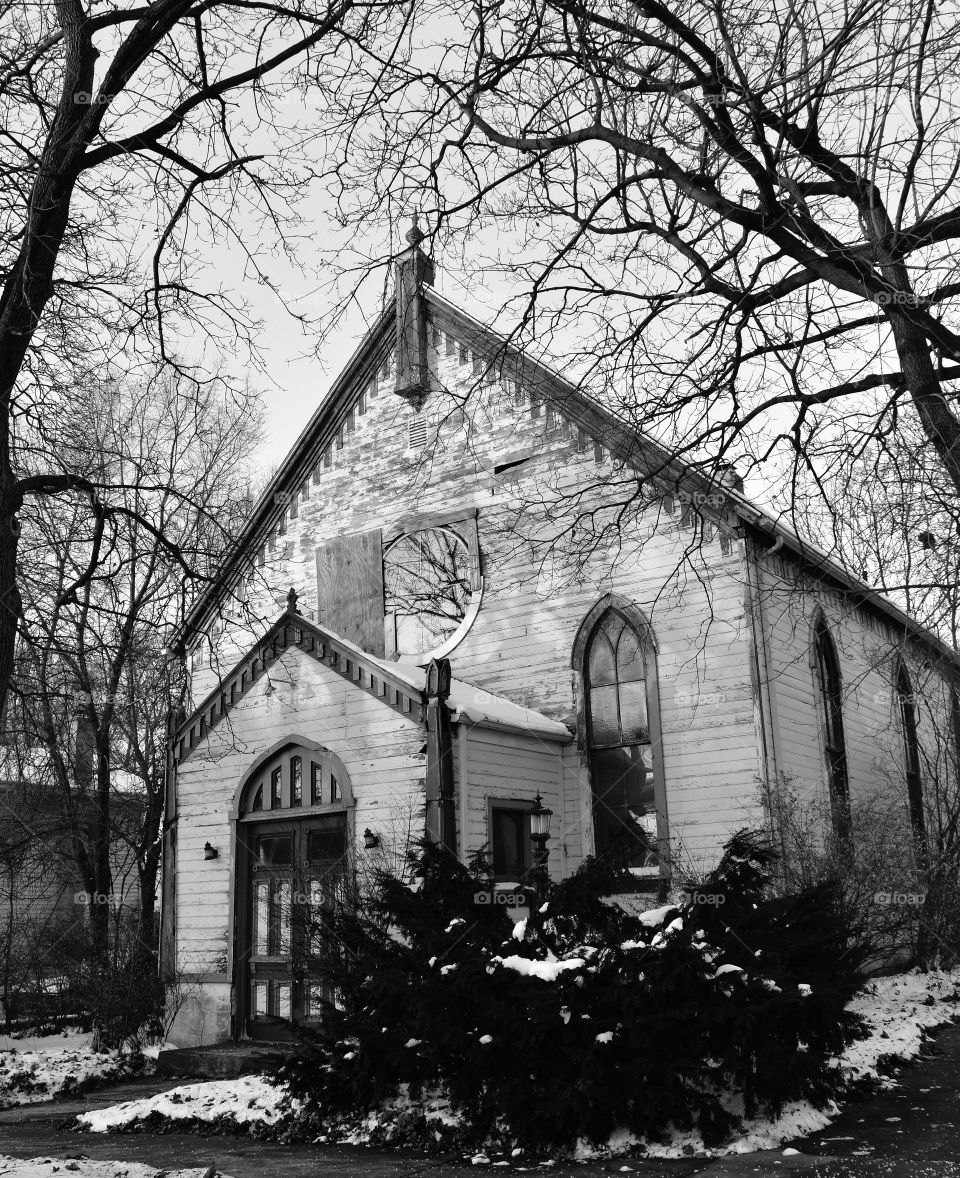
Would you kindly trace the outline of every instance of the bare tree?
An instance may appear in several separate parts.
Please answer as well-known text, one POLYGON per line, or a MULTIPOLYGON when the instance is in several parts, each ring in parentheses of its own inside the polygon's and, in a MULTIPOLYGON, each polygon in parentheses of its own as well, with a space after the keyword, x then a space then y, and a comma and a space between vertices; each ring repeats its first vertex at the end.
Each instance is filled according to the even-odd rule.
POLYGON ((897 431, 868 444, 839 430, 834 447, 837 457, 820 478, 821 484, 834 510, 824 513, 820 496, 807 492, 794 496, 793 509, 802 531, 835 557, 852 575, 881 589, 901 602, 909 612, 956 648, 960 643, 960 501, 944 468, 925 439, 916 418, 901 418, 897 431))
POLYGON ((185 689, 182 664, 164 646, 186 607, 184 566, 204 573, 214 569, 247 508, 248 459, 258 435, 259 403, 253 394, 241 405, 209 385, 200 390, 162 381, 147 385, 88 387, 85 401, 56 423, 64 463, 90 472, 104 500, 124 509, 113 514, 90 512, 90 494, 76 490, 33 503, 24 513, 24 552, 21 564, 24 604, 18 662, 13 687, 32 744, 42 745, 53 794, 85 894, 91 897, 88 915, 92 958, 106 961, 111 932, 116 864, 124 858, 134 863, 140 902, 133 956, 149 963, 156 949, 155 900, 159 874, 169 708, 185 689))
POLYGON ((204 255, 215 242, 233 247, 254 280, 269 284, 257 256, 278 249, 294 262, 300 223, 293 208, 312 177, 306 147, 314 135, 307 96, 323 76, 329 56, 348 50, 347 36, 372 35, 391 8, 390 0, 288 0, 155 0, 151 4, 57 0, 49 5, 13 0, 0 11, 0 282, 0 680, 0 703, 9 682, 21 602, 17 581, 19 514, 26 500, 77 489, 87 492, 93 518, 131 510, 102 500, 96 480, 61 463, 49 413, 95 370, 99 377, 168 365, 200 385, 209 375, 204 346, 233 355, 246 346, 248 359, 255 363, 257 327, 239 298, 204 269, 204 255), (23 466, 24 422, 31 425, 31 447, 42 441, 42 460, 23 466))
POLYGON ((345 66, 322 114, 343 223, 356 239, 396 206, 421 206, 440 244, 458 244, 478 275, 499 265, 519 287, 512 315, 517 341, 562 357, 619 413, 712 474, 725 455, 774 466, 792 489, 812 487, 832 507, 823 475, 837 455, 856 465, 865 445, 912 425, 955 497, 960 486, 960 421, 954 389, 960 374, 960 339, 950 320, 960 286, 955 242, 960 230, 960 140, 956 99, 960 27, 934 0, 773 0, 618 1, 601 7, 570 0, 458 5, 431 0, 411 14, 402 51, 380 50, 369 38, 345 66))

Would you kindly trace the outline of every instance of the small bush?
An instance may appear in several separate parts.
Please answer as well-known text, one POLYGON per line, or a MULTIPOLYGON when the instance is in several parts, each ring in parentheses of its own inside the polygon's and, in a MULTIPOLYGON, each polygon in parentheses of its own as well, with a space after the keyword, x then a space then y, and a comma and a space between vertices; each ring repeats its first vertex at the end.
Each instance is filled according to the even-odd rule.
POLYGON ((379 878, 374 897, 362 910, 324 914, 324 925, 339 948, 323 965, 330 988, 343 997, 279 1075, 313 1112, 312 1128, 377 1107, 407 1084, 410 1097, 441 1089, 462 1114, 476 1144, 493 1135, 536 1149, 572 1147, 580 1137, 601 1145, 617 1129, 660 1140, 672 1127, 698 1129, 708 1145, 720 1142, 736 1127, 736 1096, 747 1115, 778 1111, 789 1100, 827 1101, 839 1082, 829 1061, 857 1031, 857 1021, 843 1010, 860 979, 846 964, 847 943, 836 895, 824 884, 783 900, 770 896, 771 851, 761 837, 743 831, 732 839, 719 866, 687 903, 637 917, 602 899, 633 884, 617 862, 589 859, 574 877, 553 889, 546 908, 515 929, 501 906, 475 904, 476 893, 493 890, 489 867, 480 855, 466 867, 428 843, 411 855, 414 889, 386 874, 379 878))

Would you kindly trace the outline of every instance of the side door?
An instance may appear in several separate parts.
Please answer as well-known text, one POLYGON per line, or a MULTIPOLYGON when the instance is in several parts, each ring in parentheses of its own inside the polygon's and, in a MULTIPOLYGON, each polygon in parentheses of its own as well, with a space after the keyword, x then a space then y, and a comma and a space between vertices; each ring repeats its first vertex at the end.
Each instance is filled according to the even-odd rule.
POLYGON ((344 902, 350 877, 349 867, 347 814, 340 812, 303 819, 300 832, 300 857, 298 865, 298 898, 300 902, 295 914, 294 1019, 297 1023, 315 1023, 321 1021, 324 1001, 336 1001, 336 996, 321 977, 320 959, 336 951, 335 934, 331 924, 331 914, 335 905, 344 902))
POLYGON ((336 949, 329 917, 334 904, 344 900, 349 880, 348 825, 344 811, 284 822, 252 824, 246 828, 247 886, 245 1030, 252 1039, 271 1041, 292 1040, 298 1025, 319 1022, 325 1000, 334 998, 321 977, 320 958, 336 949))
POLYGON ((272 1041, 293 1038, 294 988, 296 973, 294 901, 297 876, 298 824, 260 824, 247 828, 249 857, 247 919, 247 962, 246 1029, 251 1038, 272 1041))

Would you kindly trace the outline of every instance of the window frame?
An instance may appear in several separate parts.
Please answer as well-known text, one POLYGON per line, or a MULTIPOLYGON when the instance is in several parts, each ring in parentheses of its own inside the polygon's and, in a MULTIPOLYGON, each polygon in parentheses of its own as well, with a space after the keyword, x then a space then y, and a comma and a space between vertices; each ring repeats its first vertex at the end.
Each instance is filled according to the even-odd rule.
POLYGON ((384 629, 385 657, 389 660, 404 660, 423 665, 432 658, 445 657, 457 647, 472 629, 482 602, 484 587, 481 565, 478 519, 478 510, 469 512, 459 511, 412 516, 383 531, 381 535, 382 558, 385 563, 391 548, 402 539, 420 532, 435 530, 450 532, 465 546, 468 561, 470 594, 467 601, 465 615, 458 628, 443 642, 431 650, 414 655, 397 652, 396 637, 396 615, 386 610, 386 588, 384 583, 384 629))
POLYGON ((843 842, 849 842, 852 836, 852 816, 850 802, 849 779, 843 711, 843 680, 835 641, 825 617, 821 613, 814 626, 813 663, 819 701, 820 737, 834 833, 843 842))
POLYGON ((530 816, 534 803, 534 799, 487 797, 487 827, 491 869, 495 866, 494 816, 498 812, 521 812, 523 816, 524 837, 522 845, 523 849, 523 866, 518 879, 514 879, 512 874, 497 873, 494 868, 492 877, 495 883, 514 883, 520 885, 528 885, 532 883, 533 857, 530 816))
MULTIPOLYGON (((608 594, 593 606, 581 623, 574 643, 572 661, 577 687, 577 721, 578 743, 584 762, 590 794, 592 816, 597 798, 594 780, 593 760, 592 720, 589 695, 590 689, 588 666, 592 641, 608 614, 617 613, 637 636, 643 660, 647 713, 648 744, 651 755, 651 769, 657 829, 656 848, 659 861, 657 865, 629 868, 635 878, 637 890, 648 890, 652 881, 659 881, 658 891, 664 896, 670 880, 670 837, 666 785, 663 761, 663 743, 660 710, 657 646, 653 629, 642 611, 632 603, 616 594, 608 594)), ((642 746, 644 742, 635 741, 617 745, 596 745, 597 751, 618 747, 642 746)), ((593 851, 597 852, 596 825, 592 833, 593 851)))
POLYGON ((909 672, 901 659, 896 666, 895 687, 900 723, 904 773, 906 785, 911 828, 921 865, 925 865, 927 856, 926 820, 924 805, 921 754, 918 732, 916 697, 909 672))
POLYGON ((245 780, 237 816, 243 823, 284 820, 297 821, 320 814, 353 810, 354 802, 349 776, 339 758, 329 750, 290 741, 267 756, 245 780), (298 759, 300 763, 300 803, 293 802, 293 765, 298 759), (321 799, 314 803, 312 792, 315 765, 320 768, 321 799), (280 771, 280 806, 274 806, 273 778, 276 771, 280 771), (327 800, 331 795, 331 782, 336 782, 341 796, 336 800, 327 800), (261 805, 256 809, 254 804, 259 795, 261 805))

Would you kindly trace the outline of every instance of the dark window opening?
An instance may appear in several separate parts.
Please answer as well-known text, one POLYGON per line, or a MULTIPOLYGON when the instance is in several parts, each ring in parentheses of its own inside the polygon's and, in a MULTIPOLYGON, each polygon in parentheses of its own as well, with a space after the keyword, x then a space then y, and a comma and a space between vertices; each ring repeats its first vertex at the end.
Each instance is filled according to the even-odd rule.
POLYGON ((529 803, 519 803, 509 806, 493 803, 490 813, 490 830, 494 879, 507 882, 523 882, 529 872, 532 864, 530 833, 529 803))
POLYGON ((898 671, 896 684, 904 749, 904 761, 910 817, 916 845, 922 863, 926 861, 926 834, 919 744, 917 730, 916 703, 909 674, 902 664, 898 671))
POLYGON ((652 741, 645 652, 641 636, 621 613, 613 609, 603 615, 593 631, 587 647, 584 680, 586 695, 596 852, 601 853, 625 843, 629 850, 629 866, 641 868, 658 867, 660 860, 658 839, 657 792, 653 769, 652 741))
POLYGON ((960 783, 960 696, 955 689, 951 689, 951 721, 953 736, 954 769, 957 782, 960 783))
POLYGON ((827 777, 834 830, 839 839, 848 840, 852 832, 848 777, 842 711, 842 681, 834 642, 825 622, 821 619, 816 628, 816 656, 821 704, 821 718, 827 777))
POLYGON ((293 862, 293 836, 288 834, 261 836, 257 838, 257 858, 258 862, 267 866, 290 866, 293 862))
POLYGON ((347 835, 346 814, 328 815, 307 831, 307 858, 310 863, 330 865, 341 862, 347 852, 347 835))
POLYGON ((298 808, 302 803, 302 758, 299 756, 293 756, 290 763, 291 792, 290 805, 298 808))

